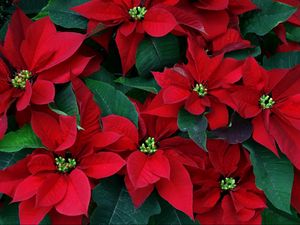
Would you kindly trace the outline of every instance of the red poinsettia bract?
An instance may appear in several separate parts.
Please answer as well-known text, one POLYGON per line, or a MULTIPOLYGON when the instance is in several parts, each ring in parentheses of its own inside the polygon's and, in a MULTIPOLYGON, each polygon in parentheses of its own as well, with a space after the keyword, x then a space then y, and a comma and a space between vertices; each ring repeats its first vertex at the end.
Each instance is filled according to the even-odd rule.
POLYGON ((177 24, 175 17, 168 11, 160 6, 165 4, 170 5, 176 4, 179 0, 165 0, 161 1, 153 0, 142 1, 138 0, 130 1, 132 0, 123 0, 119 1, 115 0, 93 0, 79 6, 75 7, 72 9, 89 19, 89 30, 92 31, 100 22, 107 27, 119 26, 116 37, 116 41, 121 58, 124 75, 126 74, 130 68, 134 65, 136 52, 138 45, 145 35, 142 34, 146 33, 154 37, 161 37, 171 32, 177 24))
POLYGON ((261 224, 261 216, 260 214, 266 206, 265 199, 263 192, 257 189, 255 185, 255 180, 249 158, 249 153, 238 145, 230 145, 222 140, 209 140, 207 144, 208 152, 208 157, 205 164, 201 163, 202 167, 195 171, 193 178, 195 192, 194 193, 194 209, 197 218, 201 224, 218 224, 222 225, 231 224, 261 224))
POLYGON ((287 70, 277 69, 271 71, 267 71, 263 68, 252 58, 248 58, 243 67, 243 86, 237 86, 233 89, 232 96, 236 104, 235 108, 240 115, 245 118, 252 118, 253 132, 253 136, 254 140, 268 148, 278 156, 276 142, 279 148, 299 170, 300 167, 300 144, 299 140, 300 130, 300 107, 300 92, 299 85, 300 79, 299 75, 300 67, 298 66, 288 72, 287 70))
POLYGON ((187 168, 197 166, 195 162, 188 156, 188 152, 202 151, 199 147, 190 140, 175 136, 171 137, 177 130, 176 118, 163 118, 154 116, 150 116, 141 114, 139 126, 140 127, 139 134, 137 128, 128 119, 115 115, 111 115, 103 118, 103 134, 94 137, 98 144, 97 147, 117 152, 125 158, 127 162, 127 167, 125 173, 125 183, 135 205, 140 206, 153 191, 155 187, 160 196, 170 203, 175 208, 182 211, 193 219, 192 204, 192 183, 187 168), (111 138, 109 143, 100 136, 109 134, 111 138))
POLYGON ((188 65, 177 65, 170 69, 165 69, 164 72, 153 72, 155 79, 162 89, 156 97, 155 102, 154 100, 155 106, 151 106, 147 113, 155 114, 158 115, 163 114, 166 116, 177 116, 178 110, 182 105, 189 112, 195 115, 199 115, 205 112, 208 107, 210 112, 206 115, 211 129, 219 128, 227 125, 228 121, 228 113, 226 104, 230 104, 229 94, 227 89, 231 87, 235 82, 239 81, 242 75, 241 70, 242 62, 231 58, 223 58, 223 55, 219 55, 211 58, 201 49, 190 43, 189 50, 187 54, 188 58, 188 65), (164 109, 164 112, 162 112, 158 102, 162 105, 169 105, 174 108, 168 112, 164 109))
POLYGON ((224 33, 225 33, 228 27, 232 21, 238 20, 237 16, 252 10, 256 8, 256 5, 250 0, 242 0, 244 1, 236 0, 197 0, 193 1, 185 0, 180 0, 183 4, 178 7, 183 9, 187 11, 196 11, 203 26, 204 33, 203 31, 202 33, 205 39, 211 40, 224 33))
POLYGON ((32 22, 21 10, 17 9, 13 15, 5 38, 3 46, 0 46, 0 92, 1 99, 0 108, 0 119, 1 123, 0 130, 0 138, 4 135, 7 125, 6 113, 11 104, 15 102, 17 111, 23 110, 31 104, 40 105, 48 104, 54 100, 55 91, 54 84, 67 82, 82 73, 96 71, 99 67, 99 60, 94 61, 94 56, 90 56, 85 53, 80 53, 80 47, 85 38, 85 35, 72 32, 57 32, 55 27, 48 17, 32 22))
POLYGON ((76 143, 70 148, 65 151, 57 153, 42 149, 38 149, 28 156, 0 172, 1 177, 0 186, 0 192, 11 196, 14 202, 20 202, 19 207, 20 224, 38 224, 44 217, 48 213, 53 216, 55 221, 61 222, 65 219, 69 220, 70 217, 76 220, 88 215, 88 208, 91 196, 91 183, 92 179, 99 179, 113 175, 117 172, 124 166, 125 162, 120 156, 115 153, 109 152, 101 152, 95 153, 91 140, 100 130, 100 125, 99 121, 100 111, 93 102, 91 94, 81 81, 74 81, 75 91, 80 109, 82 130, 78 132, 76 143))

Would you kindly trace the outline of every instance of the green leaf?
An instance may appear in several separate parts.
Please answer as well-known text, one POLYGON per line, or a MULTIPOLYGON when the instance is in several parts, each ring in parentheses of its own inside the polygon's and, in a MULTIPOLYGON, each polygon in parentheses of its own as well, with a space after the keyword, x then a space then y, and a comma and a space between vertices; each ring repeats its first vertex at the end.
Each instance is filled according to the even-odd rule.
POLYGON ((177 210, 173 207, 167 202, 166 201, 161 199, 160 204, 162 210, 160 214, 153 217, 154 223, 155 224, 160 225, 158 224, 163 224, 182 225, 196 225, 200 223, 192 221, 189 217, 182 212, 177 210))
POLYGON ((23 150, 16 152, 8 153, 4 152, 0 152, 0 168, 1 170, 14 164, 19 160, 20 160, 26 157, 26 155, 31 153, 33 151, 30 149, 23 149, 23 150))
POLYGON ((121 77, 117 79, 116 78, 115 82, 122 84, 129 87, 135 88, 149 92, 156 94, 157 94, 160 88, 159 87, 154 79, 152 78, 137 77, 131 78, 121 77))
POLYGON ((277 208, 281 210, 290 214, 291 212, 290 206, 291 194, 293 182, 294 174, 293 167, 289 160, 283 155, 280 155, 280 159, 269 150, 262 146, 258 144, 253 142, 247 141, 244 145, 250 152, 250 157, 253 167, 254 172, 256 179, 256 184, 259 188, 263 190, 266 196, 271 203, 277 208))
POLYGON ((39 13, 42 8, 47 5, 48 1, 49 0, 22 0, 18 3, 18 7, 22 9, 26 14, 34 14, 39 13))
POLYGON ((226 57, 234 58, 238 60, 243 60, 250 56, 255 57, 259 56, 261 53, 261 48, 258 46, 254 47, 256 48, 250 48, 238 50, 226 53, 225 56, 226 57))
POLYGON ((19 220, 18 211, 18 205, 17 203, 13 203, 13 204, 6 205, 2 207, 0 207, 0 225, 16 224, 20 224, 19 220))
POLYGON ((180 48, 178 39, 172 35, 168 35, 160 38, 153 38, 149 37, 142 41, 139 46, 136 55, 136 66, 138 73, 142 76, 149 76, 151 71, 158 71, 162 70, 165 66, 171 66, 178 62, 180 58, 180 48))
POLYGON ((22 150, 20 149, 29 148, 44 148, 40 140, 35 134, 32 129, 29 125, 24 125, 23 127, 16 131, 8 132, 0 142, 0 152, 16 152, 22 150))
POLYGON ((92 75, 88 77, 90 78, 87 79, 91 79, 104 82, 109 84, 114 85, 114 81, 115 77, 113 73, 109 72, 107 69, 102 66, 101 65, 101 69, 92 75))
POLYGON ((257 5, 259 9, 250 12, 244 15, 243 19, 241 21, 241 29, 243 34, 252 33, 262 36, 268 33, 280 23, 285 22, 297 9, 288 5, 287 5, 280 2, 276 2, 272 0, 252 0, 257 5))
MULTIPOLYGON (((18 205, 20 204, 15 203, 11 204, 10 202, 8 205, 8 200, 6 200, 4 204, 0 208, 0 225, 15 225, 20 224, 19 219, 19 214, 18 205)), ((43 220, 40 223, 40 225, 50 225, 51 223, 50 218, 47 216, 45 216, 43 220)))
POLYGON ((298 42, 300 42, 300 27, 295 26, 289 23, 287 23, 286 25, 285 23, 286 37, 287 39, 291 41, 298 42))
POLYGON ((263 66, 267 69, 282 68, 286 68, 288 69, 300 64, 300 53, 299 51, 297 52, 286 52, 278 53, 274 55, 269 58, 265 57, 263 59, 263 66))
POLYGON ((5 39, 6 33, 8 29, 8 25, 10 20, 7 20, 0 29, 0 40, 4 40, 5 39))
POLYGON ((69 9, 73 7, 84 3, 89 1, 87 0, 71 0, 73 1, 67 0, 51 0, 46 8, 51 19, 55 24, 66 28, 71 28, 86 29, 88 20, 80 15, 74 11, 73 11, 69 9))
POLYGON ((64 85, 60 90, 56 92, 54 104, 51 104, 52 108, 53 108, 52 110, 59 114, 67 115, 72 116, 76 116, 77 122, 77 126, 81 127, 80 126, 80 116, 76 98, 75 94, 72 88, 72 84, 71 83, 67 83, 69 84, 64 85), (56 107, 54 108, 53 107, 54 105, 56 107), (62 112, 64 113, 59 113, 62 112))
POLYGON ((178 115, 178 121, 177 121, 179 129, 184 132, 188 132, 190 138, 200 147, 205 150, 207 150, 206 148, 206 144, 207 136, 206 131, 208 124, 206 117, 203 115, 197 116, 193 115, 186 111, 187 110, 181 109, 178 115))
POLYGON ((157 200, 152 194, 141 207, 135 208, 129 195, 121 180, 117 177, 112 177, 102 181, 96 187, 93 191, 93 200, 97 203, 97 207, 94 211, 91 216, 91 225, 111 225, 126 224, 131 225, 148 224, 149 219, 151 215, 159 214, 161 209, 157 200))
POLYGON ((120 115, 121 116, 126 117, 129 119, 138 127, 138 115, 134 105, 131 102, 121 91, 117 90, 112 86, 108 84, 103 82, 90 79, 85 79, 86 85, 87 85, 94 95, 94 97, 96 101, 100 107, 102 112, 102 116, 106 116, 112 114, 120 115))
POLYGON ((281 224, 284 225, 291 225, 300 224, 300 217, 299 219, 296 215, 292 216, 281 211, 276 209, 276 208, 268 206, 270 207, 268 208, 267 208, 263 211, 262 216, 262 224, 267 225, 281 224))

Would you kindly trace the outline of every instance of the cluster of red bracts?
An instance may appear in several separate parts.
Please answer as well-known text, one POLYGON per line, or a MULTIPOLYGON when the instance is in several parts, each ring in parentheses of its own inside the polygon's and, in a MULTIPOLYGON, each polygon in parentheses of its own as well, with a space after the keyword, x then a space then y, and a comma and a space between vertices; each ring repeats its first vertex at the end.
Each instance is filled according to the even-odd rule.
MULTIPOLYGON (((99 23, 103 24, 106 32, 99 36, 92 37, 107 50, 112 34, 116 31, 115 40, 120 53, 124 75, 134 66, 137 47, 146 34, 155 37, 161 37, 170 33, 188 37, 187 64, 180 63, 161 72, 153 71, 153 75, 161 90, 157 95, 148 97, 144 103, 133 100, 139 115, 139 124, 138 128, 128 119, 117 115, 101 116, 101 110, 93 100, 93 95, 80 79, 100 69, 101 57, 82 42, 90 35, 68 32, 58 32, 48 16, 33 23, 19 9, 13 15, 3 44, 0 48, 0 138, 7 132, 7 113, 14 113, 20 126, 29 122, 46 149, 35 149, 30 155, 0 172, 0 192, 10 196, 13 202, 19 202, 19 215, 21 224, 37 224, 48 214, 54 224, 63 224, 67 221, 80 224, 83 218, 87 216, 93 187, 103 178, 118 174, 124 177, 126 186, 135 206, 139 207, 154 190, 174 207, 202 224, 261 224, 261 213, 266 206, 265 194, 256 187, 248 152, 240 144, 230 145, 222 140, 209 139, 207 143, 208 154, 191 140, 176 135, 178 130, 177 121, 178 111, 183 108, 193 115, 206 114, 211 131, 228 125, 229 109, 236 111, 241 117, 251 120, 253 128, 253 139, 278 156, 276 144, 298 170, 300 167, 300 87, 299 67, 288 70, 265 70, 252 57, 242 61, 224 57, 225 52, 249 47, 251 43, 241 38, 238 28, 238 15, 254 9, 255 5, 249 0, 240 1, 230 0, 197 1, 175 0, 93 0, 72 9, 89 19, 88 33, 93 33, 99 23), (71 82, 80 112, 80 130, 75 117, 59 115, 49 109, 48 104, 54 101, 55 85, 71 82), (212 57, 205 51, 207 40, 211 41, 212 57)), ((290 23, 299 21, 296 13, 290 23)), ((295 208, 300 210, 299 202, 293 202, 295 208)), ((294 181, 300 183, 299 177, 294 181)), ((278 28, 278 33, 284 32, 278 28)), ((295 191, 294 196, 300 193, 295 191)))

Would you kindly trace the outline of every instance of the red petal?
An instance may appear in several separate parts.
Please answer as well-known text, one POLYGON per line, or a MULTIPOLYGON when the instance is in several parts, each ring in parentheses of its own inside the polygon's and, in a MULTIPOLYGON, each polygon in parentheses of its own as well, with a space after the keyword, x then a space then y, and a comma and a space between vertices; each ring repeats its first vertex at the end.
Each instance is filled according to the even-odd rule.
POLYGON ((84 158, 80 161, 80 167, 84 172, 87 176, 97 179, 99 179, 111 176, 118 172, 125 164, 125 161, 118 155, 114 153, 108 152, 101 152, 89 156, 84 158))
POLYGON ((50 82, 45 80, 38 80, 33 84, 32 89, 32 93, 31 102, 35 104, 40 105, 47 104, 54 101, 55 91, 55 89, 53 83, 50 82))
POLYGON ((206 106, 205 103, 210 100, 208 100, 207 97, 201 98, 196 93, 192 93, 186 101, 184 106, 187 111, 191 113, 191 114, 198 115, 202 114, 205 110, 206 106))
POLYGON ((186 169, 182 165, 175 161, 170 161, 171 171, 170 180, 165 179, 161 179, 156 185, 159 195, 171 204, 175 208, 183 212, 189 216, 194 219, 192 205, 193 207, 192 195, 193 197, 193 188, 190 176, 186 169))
POLYGON ((299 140, 300 131, 296 129, 289 124, 285 122, 280 118, 277 116, 275 116, 270 118, 270 134, 273 136, 277 143, 281 152, 285 154, 287 157, 297 169, 300 169, 300 152, 299 148, 300 144, 300 138, 299 140))
POLYGON ((261 96, 261 93, 255 89, 248 87, 243 86, 245 87, 235 87, 234 92, 231 96, 235 104, 235 110, 244 118, 249 118, 257 116, 262 110, 259 106, 259 100, 261 96))
POLYGON ((211 10, 215 10, 217 11, 226 9, 228 5, 229 0, 211 0, 209 1, 198 1, 194 3, 195 6, 201 9, 211 10))
POLYGON ((44 178, 40 176, 29 176, 20 183, 19 184, 16 189, 14 194, 12 202, 17 202, 27 200, 34 196, 37 192, 44 180, 44 178))
MULTIPOLYGON (((299 88, 300 84, 300 80, 299 76, 300 70, 300 64, 292 69, 286 74, 287 71, 285 70, 274 70, 278 72, 281 79, 282 78, 274 88, 274 91, 272 92, 274 97, 278 98, 283 99, 292 95, 300 94, 299 88)), ((273 74, 272 74, 270 78, 270 80, 272 80, 273 74)))
POLYGON ((236 30, 231 28, 229 28, 226 33, 218 37, 214 40, 212 44, 213 52, 220 52, 218 51, 224 52, 228 52, 240 49, 249 48, 251 47, 251 43, 247 40, 243 40, 240 33, 236 30))
POLYGON ((225 33, 227 29, 229 22, 229 17, 226 11, 217 11, 213 13, 209 12, 210 11, 201 10, 199 13, 199 17, 204 27, 204 34, 208 39, 212 39, 216 37, 221 34, 225 33), (218 18, 217 20, 215 19, 218 18))
POLYGON ((169 179, 170 177, 170 166, 168 158, 164 156, 164 152, 160 150, 158 150, 153 156, 148 158, 148 165, 151 170, 152 173, 163 178, 169 179))
POLYGON ((66 216, 59 213, 54 210, 52 210, 49 214, 51 222, 52 225, 80 225, 84 224, 82 220, 83 218, 83 216, 66 216))
POLYGON ((169 69, 167 68, 162 72, 152 72, 153 75, 156 81, 160 87, 165 88, 166 88, 173 85, 174 86, 183 87, 181 88, 187 89, 191 88, 192 85, 189 79, 183 74, 179 73, 180 72, 173 69, 169 69))
POLYGON ((131 182, 135 189, 140 188, 146 187, 151 184, 153 184, 159 180, 160 179, 160 175, 156 175, 156 174, 152 172, 152 168, 150 163, 149 162, 150 158, 155 156, 155 154, 152 156, 148 156, 145 154, 139 151, 135 151, 128 157, 127 162, 127 171, 131 182))
POLYGON ((257 6, 250 0, 246 0, 242 1, 238 0, 231 0, 229 1, 229 5, 228 7, 230 11, 231 12, 236 15, 239 15, 257 8, 257 6))
POLYGON ((177 24, 177 22, 172 14, 166 10, 161 8, 156 8, 154 7, 149 9, 145 15, 143 22, 143 26, 145 30, 145 32, 154 37, 160 37, 164 36, 169 33, 174 29, 177 24))
POLYGON ((55 171, 56 169, 54 162, 54 158, 49 155, 45 154, 38 154, 32 156, 28 164, 28 169, 32 174, 36 174, 40 172, 55 171))
POLYGON ((88 208, 91 196, 91 189, 89 181, 85 174, 80 170, 78 169, 74 169, 68 176, 68 187, 65 195, 62 201, 57 205, 56 206, 56 210, 60 213, 69 216, 87 215, 88 211, 88 208))
POLYGON ((292 206, 296 209, 299 214, 300 210, 300 171, 296 169, 294 169, 294 180, 292 192, 291 202, 292 206))
POLYGON ((117 32, 116 39, 116 41, 120 56, 122 65, 123 74, 127 74, 128 71, 132 68, 135 63, 136 59, 136 52, 139 44, 144 37, 144 35, 136 33, 133 33, 127 37, 122 34, 119 32, 117 32))
POLYGON ((122 135, 115 132, 111 132, 109 131, 105 132, 105 131, 100 133, 99 133, 93 136, 93 146, 100 149, 104 148, 118 141, 122 136, 122 135))
POLYGON ((116 23, 118 23, 124 20, 128 17, 126 10, 119 5, 114 2, 106 1, 90 1, 85 3, 78 6, 71 8, 75 11, 87 18, 96 20, 101 22, 108 21, 112 21, 116 23))
POLYGON ((89 141, 95 134, 99 133, 100 129, 101 129, 100 124, 100 117, 101 113, 99 107, 95 102, 92 94, 90 91, 81 80, 77 79, 73 79, 72 83, 73 87, 75 93, 79 108, 80 116, 80 125, 84 130, 84 132, 79 132, 78 136, 77 134, 77 139, 76 144, 85 145, 85 143, 89 141))
POLYGON ((10 24, 9 24, 5 39, 4 44, 3 52, 5 56, 15 68, 20 69, 25 69, 20 67, 25 67, 25 63, 20 53, 20 47, 22 42, 25 38, 25 35, 28 28, 32 22, 20 9, 17 9, 13 15, 10 24))
POLYGON ((206 117, 208 120, 210 129, 212 130, 227 126, 228 125, 229 117, 227 108, 225 104, 214 102, 216 101, 211 101, 211 106, 210 111, 206 116, 206 117))
POLYGON ((267 130, 265 120, 264 120, 262 115, 261 114, 252 120, 253 130, 253 139, 257 142, 261 144, 270 150, 276 155, 278 156, 278 151, 275 143, 275 139, 271 136, 269 130, 267 130))
POLYGON ((209 158, 215 169, 220 173, 226 176, 230 175, 238 169, 238 164, 240 160, 240 150, 241 152, 239 145, 230 145, 226 142, 223 140, 209 140, 207 144, 207 148, 209 149, 209 158))
POLYGON ((180 7, 169 7, 160 5, 159 7, 162 7, 166 9, 170 12, 171 12, 177 22, 177 24, 183 25, 186 27, 188 27, 197 30, 198 32, 202 32, 205 33, 205 30, 203 22, 199 14, 200 14, 198 10, 194 7, 189 4, 186 4, 183 8, 183 5, 180 5, 180 7))
POLYGON ((64 150, 70 147, 74 144, 76 138, 77 132, 77 126, 75 117, 59 115, 58 117, 59 122, 53 117, 46 113, 42 112, 32 111, 32 116, 31 121, 32 127, 37 136, 41 139, 42 143, 51 150, 58 151, 64 150))
POLYGON ((6 113, 0 116, 0 140, 2 139, 6 132, 8 126, 6 113))
MULTIPOLYGON (((47 61, 44 60, 52 56, 53 52, 49 50, 45 52, 46 48, 44 45, 48 39, 56 33, 56 29, 54 25, 49 18, 44 18, 31 24, 26 31, 26 37, 22 43, 19 51, 20 51, 26 63, 27 67, 30 71, 34 70, 35 73, 40 67, 44 66, 47 61), (35 35, 38 33, 40 35, 35 35)), ((52 49, 52 45, 55 45, 55 43, 51 43, 51 45, 47 45, 48 49, 52 49)))
POLYGON ((51 209, 51 207, 36 207, 35 204, 35 199, 33 198, 29 199, 31 200, 24 201, 20 203, 19 208, 19 212, 20 224, 25 224, 38 225, 43 219, 46 215, 51 209))
POLYGON ((182 105, 182 103, 168 105, 164 103, 163 97, 163 93, 162 91, 158 93, 147 107, 147 109, 142 113, 147 114, 154 115, 162 117, 166 117, 171 118, 169 117, 176 118, 180 109, 182 105))
POLYGON ((29 171, 27 169, 27 164, 30 157, 23 158, 25 159, 20 160, 15 164, 3 170, 0 170, 0 178, 1 176, 0 183, 0 193, 4 193, 11 197, 13 197, 15 190, 19 184, 20 183, 30 175, 29 171))
POLYGON ((251 209, 261 209, 266 208, 266 202, 264 198, 258 195, 253 192, 241 189, 238 191, 232 192, 231 195, 233 199, 234 202, 238 202, 240 204, 244 206, 244 208, 251 209))
MULTIPOLYGON (((90 63, 93 58, 92 56, 85 56, 81 54, 77 53, 62 63, 59 64, 47 70, 40 73, 39 74, 39 78, 41 79, 50 81, 54 83, 64 83, 68 82, 81 74, 82 74, 85 69, 89 69, 91 68, 87 68, 88 64, 90 63)), ((100 63, 100 59, 96 57, 96 63, 100 63)), ((96 68, 100 67, 96 64, 96 68)))
POLYGON ((128 119, 124 117, 116 115, 110 115, 103 118, 102 117, 103 131, 112 131, 130 138, 134 143, 138 143, 138 133, 137 129, 133 123, 128 119))
POLYGON ((36 204, 39 206, 45 207, 50 206, 48 207, 53 206, 59 202, 63 199, 66 193, 67 187, 68 184, 64 175, 60 175, 55 173, 53 174, 49 174, 46 179, 40 187, 37 193, 36 198, 36 204))
POLYGON ((27 81, 26 84, 25 90, 23 92, 21 96, 17 101, 16 107, 18 111, 22 111, 23 110, 30 104, 30 100, 32 95, 32 87, 29 81, 27 81))
POLYGON ((195 192, 194 195, 194 211, 198 213, 201 213, 207 211, 207 209, 212 208, 215 206, 220 199, 221 195, 220 189, 215 187, 205 191, 200 190, 195 192))
POLYGON ((250 58, 247 58, 243 66, 243 81, 245 85, 250 87, 259 91, 263 90, 267 85, 266 85, 268 77, 268 76, 272 75, 271 74, 261 67, 253 57, 248 57, 250 58))
POLYGON ((163 90, 163 99, 166 105, 167 104, 173 104, 181 102, 187 99, 190 95, 191 94, 189 90, 183 89, 179 87, 173 86, 169 86, 163 90))
POLYGON ((126 187, 131 198, 135 207, 138 208, 140 207, 149 196, 152 192, 154 188, 154 185, 149 185, 143 188, 136 189, 132 184, 129 179, 127 175, 125 178, 125 181, 126 187))
POLYGON ((223 199, 222 198, 222 202, 223 216, 223 223, 226 224, 240 224, 239 218, 237 217, 237 213, 234 207, 231 197, 229 195, 225 195, 223 199))

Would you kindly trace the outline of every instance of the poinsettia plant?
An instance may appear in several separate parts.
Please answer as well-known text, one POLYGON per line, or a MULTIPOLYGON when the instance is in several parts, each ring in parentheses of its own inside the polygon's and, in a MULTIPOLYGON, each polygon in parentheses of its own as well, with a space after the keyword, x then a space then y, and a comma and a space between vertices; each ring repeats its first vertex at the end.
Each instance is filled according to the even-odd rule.
POLYGON ((8 0, 0 2, 0 224, 112 224, 204 224, 237 225, 300 224, 300 12, 300 2, 295 0, 88 0, 8 0))

